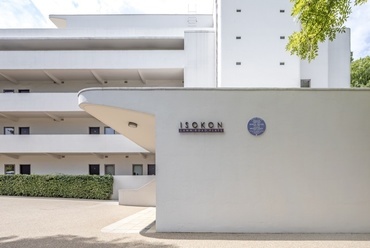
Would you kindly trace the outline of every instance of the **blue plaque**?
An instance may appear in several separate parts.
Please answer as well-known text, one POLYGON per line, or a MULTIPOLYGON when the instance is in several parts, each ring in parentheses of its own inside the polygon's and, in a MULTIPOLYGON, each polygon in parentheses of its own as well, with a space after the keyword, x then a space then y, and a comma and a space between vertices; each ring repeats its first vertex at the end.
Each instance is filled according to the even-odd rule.
POLYGON ((262 135, 266 130, 266 124, 264 120, 260 118, 256 117, 255 117, 248 122, 247 127, 248 130, 252 135, 257 136, 262 135))

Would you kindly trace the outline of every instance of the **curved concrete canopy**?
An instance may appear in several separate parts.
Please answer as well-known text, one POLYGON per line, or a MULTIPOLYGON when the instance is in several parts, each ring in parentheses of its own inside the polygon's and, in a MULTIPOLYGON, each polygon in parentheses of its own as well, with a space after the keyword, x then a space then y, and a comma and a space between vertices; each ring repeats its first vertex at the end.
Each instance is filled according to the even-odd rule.
POLYGON ((102 105, 91 104, 86 102, 84 103, 80 103, 80 107, 88 113, 125 136, 137 144, 149 151, 155 153, 155 116, 145 113, 110 106, 102 105), (137 128, 129 127, 128 125, 129 121, 137 124, 137 128))

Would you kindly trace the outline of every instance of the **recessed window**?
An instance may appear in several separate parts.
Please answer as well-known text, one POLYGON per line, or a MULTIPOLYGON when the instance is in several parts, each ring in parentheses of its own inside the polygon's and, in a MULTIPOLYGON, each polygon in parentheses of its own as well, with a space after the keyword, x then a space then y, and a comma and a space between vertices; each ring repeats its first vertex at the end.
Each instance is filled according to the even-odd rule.
POLYGON ((281 13, 285 13, 285 10, 281 9, 280 12, 281 13))
POLYGON ((280 39, 284 40, 285 38, 285 36, 280 36, 280 39))
POLYGON ((133 175, 143 175, 143 165, 141 164, 134 164, 132 168, 133 168, 133 175))
POLYGON ((19 127, 19 135, 29 135, 30 133, 30 127, 19 127))
POLYGON ((156 175, 156 168, 155 164, 148 164, 148 175, 156 175))
POLYGON ((113 164, 106 164, 105 167, 105 175, 115 175, 115 165, 113 164))
POLYGON ((13 164, 5 164, 4 167, 4 171, 5 175, 14 175, 15 173, 15 165, 13 164))
POLYGON ((241 62, 236 62, 236 65, 241 65, 241 62))
POLYGON ((237 12, 239 13, 243 11, 240 9, 236 9, 236 13, 237 12))
POLYGON ((115 134, 115 130, 110 127, 104 127, 104 134, 115 134))
POLYGON ((301 88, 310 88, 311 80, 312 79, 301 79, 301 88))
POLYGON ((100 175, 100 165, 98 164, 90 164, 89 167, 89 174, 92 175, 100 175))
POLYGON ((281 66, 285 65, 285 62, 280 62, 280 65, 283 65, 281 66))
POLYGON ((236 36, 236 39, 239 40, 241 39, 241 36, 236 36))
POLYGON ((16 91, 13 89, 5 89, 4 88, 3 93, 13 93, 16 91))
POLYGON ((15 134, 15 130, 14 127, 4 127, 4 135, 14 135, 15 134))
POLYGON ((18 93, 28 93, 31 91, 28 89, 20 89, 19 88, 18 93))
POLYGON ((89 134, 100 134, 100 127, 89 127, 89 134))
POLYGON ((29 164, 20 164, 20 174, 30 175, 31 173, 31 165, 29 164))

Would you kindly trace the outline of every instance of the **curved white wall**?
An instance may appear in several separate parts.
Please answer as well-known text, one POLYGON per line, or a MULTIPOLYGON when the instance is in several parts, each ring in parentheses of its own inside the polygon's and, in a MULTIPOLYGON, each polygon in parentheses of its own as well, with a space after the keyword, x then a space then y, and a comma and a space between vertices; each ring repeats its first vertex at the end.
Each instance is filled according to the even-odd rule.
POLYGON ((331 232, 366 233, 370 232, 370 216, 368 212, 370 205, 370 157, 368 156, 370 135, 369 122, 370 90, 202 90, 184 89, 102 90, 96 89, 79 92, 80 101, 86 104, 97 104, 132 109, 153 113, 156 117, 157 209, 157 232, 271 232, 275 233, 288 232, 324 233, 331 232), (226 132, 213 134, 197 133, 179 134, 180 121, 222 121, 226 132), (268 128, 262 136, 256 137, 248 133, 246 123, 255 116, 265 119, 268 128), (137 98, 145 98, 145 102, 136 102, 137 98))

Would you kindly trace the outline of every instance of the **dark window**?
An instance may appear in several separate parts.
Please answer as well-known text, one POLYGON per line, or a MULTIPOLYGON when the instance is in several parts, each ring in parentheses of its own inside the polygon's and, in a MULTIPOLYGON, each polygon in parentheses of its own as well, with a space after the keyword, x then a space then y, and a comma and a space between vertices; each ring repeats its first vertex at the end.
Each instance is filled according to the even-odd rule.
POLYGON ((113 164, 106 164, 105 167, 105 175, 115 175, 115 165, 113 164))
POLYGON ((148 164, 148 175, 156 175, 156 169, 155 164, 148 164))
POLYGON ((240 13, 241 11, 241 9, 236 9, 236 12, 240 13))
POLYGON ((31 91, 28 89, 20 89, 19 88, 18 93, 28 93, 31 91))
POLYGON ((241 65, 241 62, 236 62, 236 65, 241 65))
POLYGON ((236 36, 236 39, 241 39, 241 36, 236 36))
POLYGON ((90 164, 89 167, 89 174, 92 175, 100 175, 100 165, 98 164, 90 164))
POLYGON ((20 167, 20 174, 24 174, 29 175, 31 174, 31 165, 29 164, 21 164, 20 167))
POLYGON ((310 88, 311 80, 312 79, 301 79, 301 87, 304 88, 310 88))
POLYGON ((28 127, 19 127, 19 135, 26 135, 30 134, 30 128, 28 127))
POLYGON ((104 134, 115 134, 115 130, 109 127, 104 127, 104 134))
POLYGON ((280 65, 285 65, 285 62, 280 62, 280 65))
POLYGON ((13 93, 16 91, 13 89, 5 89, 4 88, 3 93, 13 93))
POLYGON ((14 135, 15 131, 14 127, 4 127, 4 135, 14 135))
POLYGON ((285 10, 280 10, 280 13, 285 13, 285 10))
POLYGON ((100 127, 89 127, 89 134, 100 134, 100 127))
POLYGON ((285 36, 280 36, 280 39, 285 39, 285 36))
POLYGON ((5 175, 14 175, 15 173, 15 165, 13 164, 6 164, 4 167, 4 171, 5 175))

